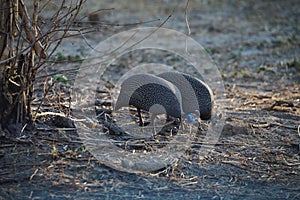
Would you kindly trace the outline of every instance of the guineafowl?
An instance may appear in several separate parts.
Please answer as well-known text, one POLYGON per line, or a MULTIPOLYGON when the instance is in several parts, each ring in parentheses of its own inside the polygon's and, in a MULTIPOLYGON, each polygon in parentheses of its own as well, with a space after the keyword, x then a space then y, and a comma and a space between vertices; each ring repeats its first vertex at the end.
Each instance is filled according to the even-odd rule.
POLYGON ((208 85, 199 79, 183 73, 177 72, 166 72, 156 75, 174 84, 178 88, 181 93, 182 99, 182 109, 185 114, 191 113, 195 113, 200 112, 200 118, 203 120, 208 120, 212 117, 213 103, 213 95, 211 90, 208 85))
POLYGON ((147 111, 148 111, 152 114, 151 119, 152 123, 156 115, 162 114, 166 114, 176 118, 180 118, 182 113, 181 96, 180 92, 177 87, 168 81, 159 77, 149 74, 137 74, 131 76, 123 81, 121 85, 121 90, 115 105, 115 111, 122 107, 131 105, 137 108, 138 113, 139 117, 139 125, 143 126, 142 118, 140 112, 141 109, 147 111))

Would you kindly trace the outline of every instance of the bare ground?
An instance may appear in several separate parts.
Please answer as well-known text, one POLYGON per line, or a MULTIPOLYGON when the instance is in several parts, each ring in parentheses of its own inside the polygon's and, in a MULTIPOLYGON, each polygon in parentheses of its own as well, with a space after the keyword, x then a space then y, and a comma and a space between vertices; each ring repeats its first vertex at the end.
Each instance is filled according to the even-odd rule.
MULTIPOLYGON (((226 122, 219 140, 214 149, 206 157, 200 157, 198 145, 192 145, 181 159, 170 167, 151 174, 133 174, 117 171, 105 166, 88 153, 77 136, 72 121, 60 116, 45 115, 38 118, 34 127, 28 126, 23 134, 21 125, 12 126, 4 130, 0 129, 0 199, 130 199, 134 198, 151 199, 300 199, 300 136, 297 129, 300 124, 300 94, 299 90, 300 76, 299 3, 295 1, 274 1, 270 2, 244 1, 215 1, 190 1, 189 21, 192 32, 191 36, 204 46, 217 63, 223 75, 228 103, 225 108, 226 112, 226 122)), ((180 31, 186 32, 184 13, 185 3, 170 2, 166 1, 162 4, 146 2, 126 5, 126 1, 110 4, 104 1, 100 5, 92 1, 91 7, 114 7, 118 10, 102 14, 101 19, 114 23, 142 21, 165 17, 175 8, 175 12, 165 26, 180 31)), ((43 111, 68 111, 68 101, 63 87, 55 87, 49 94, 43 106, 43 111)), ((82 39, 76 38, 65 44, 63 54, 75 56, 74 45, 79 52, 81 47, 85 50, 89 48, 82 39)), ((97 42, 122 29, 126 30, 128 26, 109 28, 102 32, 88 35, 90 41, 97 42)), ((43 90, 37 86, 37 93, 43 90)), ((154 22, 150 26, 156 26, 159 24, 154 22)), ((55 69, 51 66, 50 71, 55 69)))

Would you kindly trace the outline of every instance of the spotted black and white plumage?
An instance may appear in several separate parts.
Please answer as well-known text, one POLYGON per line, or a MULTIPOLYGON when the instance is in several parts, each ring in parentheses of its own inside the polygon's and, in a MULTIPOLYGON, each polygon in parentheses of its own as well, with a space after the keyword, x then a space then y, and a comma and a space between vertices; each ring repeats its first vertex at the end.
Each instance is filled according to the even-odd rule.
POLYGON ((213 109, 213 95, 211 90, 208 85, 199 79, 183 73, 177 72, 166 72, 156 75, 174 84, 178 88, 181 93, 182 99, 182 109, 185 114, 191 113, 195 113, 200 112, 200 118, 203 120, 208 120, 211 118, 213 109))
POLYGON ((176 118, 180 118, 182 114, 181 98, 181 94, 177 87, 168 81, 162 78, 149 74, 135 74, 125 79, 121 85, 121 89, 117 101, 115 105, 115 110, 131 105, 135 107, 139 110, 140 109, 147 111, 154 115, 165 114, 172 116, 176 118))

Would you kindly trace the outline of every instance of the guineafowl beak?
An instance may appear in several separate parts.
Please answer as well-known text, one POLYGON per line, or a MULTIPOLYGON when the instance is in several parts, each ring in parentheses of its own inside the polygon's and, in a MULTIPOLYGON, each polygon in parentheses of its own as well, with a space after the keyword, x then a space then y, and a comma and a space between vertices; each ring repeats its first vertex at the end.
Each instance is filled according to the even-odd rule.
POLYGON ((201 120, 199 116, 198 121, 198 126, 199 128, 201 124, 201 120))

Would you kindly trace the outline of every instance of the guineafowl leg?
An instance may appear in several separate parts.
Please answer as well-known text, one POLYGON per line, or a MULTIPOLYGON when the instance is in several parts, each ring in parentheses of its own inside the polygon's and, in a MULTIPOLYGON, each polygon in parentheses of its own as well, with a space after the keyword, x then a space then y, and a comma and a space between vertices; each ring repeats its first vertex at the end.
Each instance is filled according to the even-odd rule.
POLYGON ((168 116, 167 114, 166 118, 166 122, 168 122, 172 121, 172 119, 169 114, 168 116))
POLYGON ((157 133, 156 132, 155 125, 154 121, 156 117, 156 115, 152 114, 151 113, 150 122, 150 127, 151 125, 153 129, 152 130, 152 136, 154 137, 157 133))
POLYGON ((143 120, 141 115, 141 111, 138 107, 137 109, 139 120, 139 126, 143 126, 143 120))
POLYGON ((180 116, 179 121, 179 127, 182 131, 183 130, 183 126, 182 119, 180 116))

